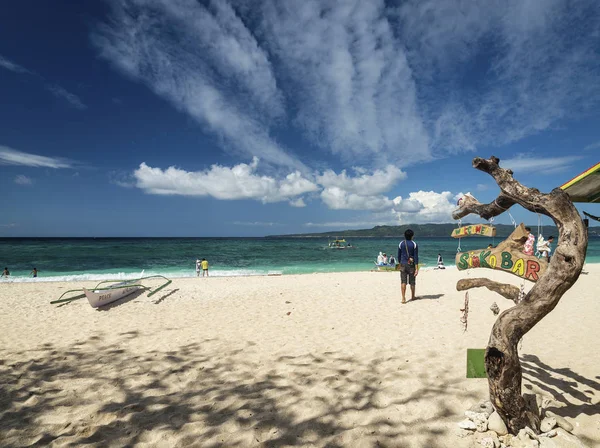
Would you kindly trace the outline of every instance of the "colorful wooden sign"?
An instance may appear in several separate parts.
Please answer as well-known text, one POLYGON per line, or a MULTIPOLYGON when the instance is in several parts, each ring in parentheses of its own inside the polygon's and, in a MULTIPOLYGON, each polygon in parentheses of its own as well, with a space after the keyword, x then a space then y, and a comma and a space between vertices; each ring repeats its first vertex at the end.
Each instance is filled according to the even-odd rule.
POLYGON ((464 252, 456 254, 456 265, 459 270, 464 270, 474 268, 486 268, 498 270, 513 274, 524 279, 536 282, 545 271, 548 265, 546 261, 539 259, 534 256, 526 255, 520 251, 514 251, 507 249, 482 249, 474 251, 464 252))
POLYGON ((548 262, 543 259, 539 259, 532 255, 527 255, 523 253, 523 244, 527 239, 528 233, 525 229, 524 225, 520 224, 507 239, 499 244, 496 248, 475 250, 467 252, 461 252, 456 255, 456 265, 459 270, 464 270, 474 268, 486 268, 500 270, 517 276, 535 283, 546 270, 548 266, 548 262))
POLYGON ((496 234, 496 228, 492 226, 483 224, 479 224, 475 225, 471 225, 463 226, 453 230, 451 236, 454 238, 460 238, 477 235, 480 236, 494 237, 496 234))

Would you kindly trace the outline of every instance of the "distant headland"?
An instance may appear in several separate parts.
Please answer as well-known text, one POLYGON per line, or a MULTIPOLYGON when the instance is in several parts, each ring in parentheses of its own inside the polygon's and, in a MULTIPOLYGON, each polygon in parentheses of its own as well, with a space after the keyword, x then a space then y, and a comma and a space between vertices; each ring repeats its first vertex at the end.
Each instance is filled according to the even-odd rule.
MULTIPOLYGON (((331 231, 318 233, 288 234, 284 235, 268 235, 267 238, 302 238, 351 237, 377 238, 394 237, 402 237, 405 230, 409 228, 414 231, 416 237, 450 237, 452 230, 457 228, 457 224, 448 223, 446 224, 409 224, 397 226, 387 226, 389 225, 376 226, 370 229, 346 230, 331 231)), ((497 230, 496 237, 506 237, 511 234, 514 229, 514 225, 500 224, 495 225, 497 230)), ((555 235, 559 235, 556 226, 545 226, 542 228, 544 236, 555 235)), ((529 225, 533 232, 537 237, 537 225, 529 225)), ((476 223, 463 223, 463 225, 474 224, 476 223)))

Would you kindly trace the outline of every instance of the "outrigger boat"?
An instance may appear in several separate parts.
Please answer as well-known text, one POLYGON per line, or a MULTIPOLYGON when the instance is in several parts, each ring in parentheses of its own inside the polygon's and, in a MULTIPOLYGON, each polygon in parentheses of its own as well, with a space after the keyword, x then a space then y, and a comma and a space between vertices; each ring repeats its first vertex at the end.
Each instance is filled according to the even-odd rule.
POLYGON ((56 300, 49 302, 55 304, 70 302, 81 298, 86 297, 93 308, 97 308, 116 301, 131 294, 136 291, 143 289, 149 290, 148 297, 153 295, 160 290, 170 284, 173 281, 161 275, 154 275, 125 281, 119 280, 108 280, 100 282, 94 288, 90 289, 84 288, 66 291, 56 300), (162 278, 166 282, 153 289, 141 284, 141 281, 154 278, 162 278), (80 294, 73 296, 71 294, 76 292, 80 294))
POLYGON ((393 264, 395 265, 388 264, 378 265, 374 260, 375 269, 373 270, 386 272, 395 271, 399 271, 400 269, 400 264, 393 264))
POLYGON ((336 237, 337 238, 333 241, 329 241, 328 244, 328 248, 335 249, 349 249, 353 248, 353 246, 349 244, 347 244, 345 238, 339 239, 336 237))

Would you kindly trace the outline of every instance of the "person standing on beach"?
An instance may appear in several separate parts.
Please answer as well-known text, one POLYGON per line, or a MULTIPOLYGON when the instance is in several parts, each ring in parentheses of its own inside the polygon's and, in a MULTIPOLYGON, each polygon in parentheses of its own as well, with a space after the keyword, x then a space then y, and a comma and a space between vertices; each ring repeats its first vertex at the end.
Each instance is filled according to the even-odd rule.
POLYGON ((411 301, 416 298, 415 294, 416 278, 418 274, 418 250, 417 243, 413 241, 414 232, 410 229, 407 229, 404 234, 406 240, 400 242, 398 250, 398 259, 400 263, 402 301, 402 305, 406 303, 406 289, 407 283, 410 284, 411 290, 411 301))
POLYGON ((33 278, 37 278, 38 274, 38 272, 36 268, 34 267, 30 274, 33 278))
POLYGON ((527 235, 527 239, 524 244, 523 251, 524 254, 529 255, 533 255, 534 251, 535 235, 531 233, 531 228, 529 227, 525 227, 526 235, 527 235))
POLYGON ((7 277, 7 279, 10 275, 10 273, 7 267, 5 267, 3 272, 1 276, 0 277, 7 277))
POLYGON ((201 276, 200 275, 201 263, 199 259, 197 259, 196 262, 196 269, 197 277, 201 276))
POLYGON ((201 264, 201 265, 203 272, 203 278, 206 274, 207 278, 209 276, 208 269, 209 265, 208 261, 204 258, 203 257, 201 264))

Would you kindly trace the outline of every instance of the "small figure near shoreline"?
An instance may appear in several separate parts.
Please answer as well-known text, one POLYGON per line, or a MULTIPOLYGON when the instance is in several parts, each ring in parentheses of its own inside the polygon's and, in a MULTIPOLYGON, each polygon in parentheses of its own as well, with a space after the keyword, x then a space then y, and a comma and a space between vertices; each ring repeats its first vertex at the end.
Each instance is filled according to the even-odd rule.
POLYGON ((437 269, 445 269, 445 267, 443 263, 443 259, 440 253, 438 253, 437 264, 437 269))
POLYGON ((10 275, 10 273, 7 267, 5 267, 3 272, 1 276, 0 277, 7 277, 7 279, 10 275))
POLYGON ((31 270, 30 275, 32 275, 33 278, 37 278, 38 276, 38 271, 35 266, 32 271, 31 270))
POLYGON ((202 276, 204 277, 206 275, 207 278, 209 275, 208 271, 209 267, 209 263, 208 262, 204 257, 201 262, 201 265, 203 272, 202 276))

